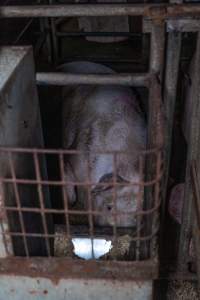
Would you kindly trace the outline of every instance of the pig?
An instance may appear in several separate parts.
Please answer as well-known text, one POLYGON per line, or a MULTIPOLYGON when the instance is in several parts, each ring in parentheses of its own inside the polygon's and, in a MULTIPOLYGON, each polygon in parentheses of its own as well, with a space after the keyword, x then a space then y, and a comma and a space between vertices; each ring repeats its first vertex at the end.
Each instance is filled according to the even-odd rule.
MULTIPOLYGON (((77 85, 63 88, 62 102, 63 106, 62 127, 63 133, 62 137, 64 149, 71 149, 80 151, 80 155, 73 154, 65 156, 65 180, 69 182, 78 182, 83 183, 89 180, 92 182, 91 189, 91 197, 92 209, 104 213, 100 216, 96 215, 94 219, 95 224, 99 226, 110 226, 115 224, 118 227, 134 227, 136 223, 136 217, 130 213, 142 209, 142 200, 140 206, 137 200, 138 193, 143 194, 139 185, 130 185, 131 182, 139 183, 143 178, 142 174, 139 174, 139 152, 146 149, 146 122, 138 104, 138 100, 131 88, 120 86, 111 86, 107 85, 101 86, 95 85, 91 86, 77 85), (115 177, 118 182, 125 184, 115 188, 116 203, 116 207, 113 206, 113 180, 115 177), (116 168, 114 168, 113 158, 113 154, 107 153, 112 151, 119 152, 116 156, 116 168), (122 214, 115 217, 113 213, 115 209, 122 214), (106 183, 106 185, 99 185, 99 183, 106 183)), ((108 67, 90 62, 71 62, 60 67, 61 72, 80 73, 97 73, 112 74, 115 72, 108 67)), ((72 205, 79 201, 86 209, 88 208, 87 193, 87 188, 83 188, 84 194, 81 198, 80 187, 67 185, 66 190, 69 203, 72 205)))

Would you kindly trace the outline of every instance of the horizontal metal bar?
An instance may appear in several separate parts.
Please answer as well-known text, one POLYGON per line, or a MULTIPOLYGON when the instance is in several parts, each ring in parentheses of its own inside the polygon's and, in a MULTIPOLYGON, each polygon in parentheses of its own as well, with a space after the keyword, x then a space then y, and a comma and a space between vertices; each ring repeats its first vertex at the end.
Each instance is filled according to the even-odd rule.
MULTIPOLYGON (((2 209, 6 211, 15 212, 29 212, 40 213, 44 212, 46 214, 64 214, 66 213, 70 215, 82 215, 82 216, 90 214, 98 216, 99 215, 100 216, 104 214, 105 216, 105 213, 101 211, 97 211, 89 210, 85 211, 85 210, 68 210, 48 208, 40 209, 42 208, 26 207, 21 207, 20 209, 16 207, 11 207, 7 206, 7 207, 2 206, 2 209)), ((151 215, 151 214, 159 209, 161 202, 160 200, 155 206, 150 209, 146 210, 140 210, 132 212, 120 212, 112 213, 112 215, 122 215, 140 216, 151 215)))
POLYGON ((140 15, 153 18, 160 19, 168 18, 173 17, 178 17, 200 15, 200 5, 196 3, 194 4, 97 4, 76 4, 54 5, 40 5, 0 6, 0 18, 19 17, 68 17, 91 16, 136 16, 140 15))
POLYGON ((167 25, 166 28, 167 32, 177 31, 184 32, 195 32, 200 31, 200 19, 198 18, 192 18, 194 19, 188 18, 184 18, 182 19, 176 19, 178 20, 172 19, 167 21, 167 25))
MULTIPOLYGON (((4 178, 0 177, 0 181, 4 183, 13 183, 15 182, 19 184, 23 184, 25 185, 27 184, 32 185, 36 185, 40 184, 44 185, 61 186, 68 185, 75 186, 91 186, 97 184, 94 182, 78 182, 58 181, 41 180, 27 179, 21 179, 15 178, 17 179, 8 178, 4 178)), ((163 172, 159 174, 159 177, 157 177, 154 179, 150 181, 145 182, 143 181, 139 182, 127 183, 126 184, 118 183, 114 184, 117 186, 123 186, 121 187, 128 186, 149 186, 153 185, 161 180, 162 176, 163 176, 163 172)), ((98 186, 104 186, 108 185, 108 183, 98 183, 98 186)))
POLYGON ((92 260, 88 261, 68 259, 64 258, 23 258, 18 257, 12 258, 0 259, 0 275, 5 275, 5 274, 25 276, 29 275, 31 277, 43 277, 51 279, 55 282, 61 278, 85 278, 85 279, 89 278, 93 279, 97 278, 108 279, 112 279, 131 280, 140 278, 144 280, 147 279, 158 278, 158 263, 157 259, 133 262, 113 261, 96 261, 92 260))
MULTIPOLYGON (((0 146, 0 154, 3 153, 10 153, 8 152, 14 153, 31 154, 35 153, 42 154, 62 154, 64 155, 75 154, 79 155, 78 154, 82 155, 87 153, 86 151, 84 152, 85 151, 66 149, 51 149, 35 148, 31 148, 5 147, 0 146)), ((153 153, 157 154, 162 151, 162 147, 155 147, 148 150, 140 150, 138 153, 141 155, 153 154, 153 153)), ((98 150, 100 151, 93 151, 94 154, 108 154, 112 155, 117 154, 121 154, 134 153, 131 151, 107 151, 109 150, 102 151, 98 150)))
MULTIPOLYGON (((5 236, 16 237, 22 237, 31 238, 29 237, 38 238, 56 238, 56 234, 52 234, 32 233, 26 232, 28 233, 16 232, 10 232, 8 231, 2 234, 5 236)), ((131 240, 132 242, 141 241, 151 241, 154 236, 156 236, 159 230, 159 223, 156 228, 155 227, 153 231, 150 235, 139 237, 133 237, 131 234, 131 240)), ((100 235, 106 239, 114 237, 113 236, 113 234, 112 234, 109 236, 105 234, 100 235)), ((81 236, 79 232, 78 234, 73 234, 70 236, 75 237, 79 237, 81 236)), ((89 232, 86 236, 89 238, 91 238, 91 234, 89 232)), ((97 237, 96 234, 93 236, 97 237)), ((127 232, 126 233, 127 235, 127 232)), ((119 237, 119 234, 118 235, 119 237)))
POLYGON ((77 32, 63 32, 57 31, 55 35, 61 38, 68 37, 83 37, 81 36, 85 37, 89 36, 96 37, 96 36, 101 37, 141 37, 142 35, 142 33, 124 32, 77 32))
POLYGON ((149 82, 150 76, 148 73, 138 74, 86 74, 82 74, 50 73, 37 73, 36 80, 37 78, 37 83, 41 85, 56 85, 61 86, 78 84, 82 84, 109 85, 118 85, 139 86, 143 86, 147 87, 149 82))

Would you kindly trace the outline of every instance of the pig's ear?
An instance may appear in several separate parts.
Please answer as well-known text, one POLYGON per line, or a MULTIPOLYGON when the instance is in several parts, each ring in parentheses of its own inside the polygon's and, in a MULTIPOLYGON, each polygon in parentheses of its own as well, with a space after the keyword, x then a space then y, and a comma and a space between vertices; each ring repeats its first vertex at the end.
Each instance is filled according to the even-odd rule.
POLYGON ((99 183, 101 183, 101 185, 99 185, 95 186, 93 190, 92 189, 92 193, 96 193, 94 194, 101 192, 106 191, 113 188, 114 181, 116 180, 116 182, 119 183, 124 183, 124 184, 128 183, 127 181, 120 176, 118 175, 116 175, 116 179, 115 180, 114 175, 113 173, 109 173, 104 175, 100 178, 99 183))

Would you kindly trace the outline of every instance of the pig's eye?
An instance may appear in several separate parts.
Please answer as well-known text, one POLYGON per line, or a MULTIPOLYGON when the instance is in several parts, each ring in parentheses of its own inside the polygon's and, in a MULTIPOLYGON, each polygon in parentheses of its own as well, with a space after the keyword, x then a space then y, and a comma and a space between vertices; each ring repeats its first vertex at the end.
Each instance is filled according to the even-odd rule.
POLYGON ((110 205, 108 205, 107 208, 110 212, 112 210, 112 206, 110 205))

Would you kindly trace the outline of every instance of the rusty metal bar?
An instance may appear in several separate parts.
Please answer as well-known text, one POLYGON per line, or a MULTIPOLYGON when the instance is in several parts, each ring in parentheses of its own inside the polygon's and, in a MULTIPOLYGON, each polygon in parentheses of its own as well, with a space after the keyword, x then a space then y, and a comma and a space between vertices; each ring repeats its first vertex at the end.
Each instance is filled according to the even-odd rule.
MULTIPOLYGON (((39 199, 40 207, 40 213, 42 218, 42 222, 43 228, 45 235, 45 241, 47 253, 48 256, 51 256, 51 252, 50 243, 48 237, 47 238, 48 233, 48 229, 46 217, 44 210, 45 208, 44 204, 43 189, 42 185, 39 182, 37 186, 39 199)), ((38 153, 35 152, 33 153, 34 163, 36 175, 37 180, 41 181, 41 175, 39 162, 38 153)))
MULTIPOLYGON (((157 147, 162 147, 164 143, 163 130, 163 116, 162 97, 161 86, 162 88, 163 68, 164 60, 165 38, 165 26, 164 22, 152 22, 151 40, 150 57, 150 73, 153 74, 150 85, 149 90, 149 99, 148 124, 148 148, 157 147)), ((150 155, 147 161, 146 172, 148 180, 151 180, 152 176, 156 173, 156 162, 153 158, 154 155, 150 155)), ((153 196, 153 186, 148 186, 150 187, 146 188, 145 207, 147 210, 155 204, 155 200, 153 196)), ((155 213, 147 219, 145 226, 147 233, 149 230, 153 231, 157 220, 155 213)), ((154 246, 158 239, 155 237, 148 246, 150 252, 150 256, 153 257, 155 253, 154 246)))
POLYGON ((21 206, 20 197, 18 186, 15 180, 16 180, 16 174, 14 166, 12 153, 9 152, 8 155, 9 164, 11 172, 12 177, 14 181, 13 183, 14 193, 18 210, 19 216, 19 220, 21 228, 21 229, 23 236, 23 244, 26 256, 29 257, 29 253, 27 240, 25 236, 26 230, 24 221, 23 214, 21 210, 21 206))
POLYGON ((106 85, 119 85, 138 86, 142 86, 147 87, 149 82, 150 76, 148 73, 136 74, 80 74, 60 73, 37 73, 36 78, 38 84, 43 85, 54 85, 63 86, 71 84, 71 85, 78 84, 85 84, 106 85))
POLYGON ((0 258, 6 257, 8 256, 12 256, 14 252, 13 250, 12 239, 10 235, 7 235, 10 229, 9 230, 9 225, 7 213, 5 207, 4 207, 6 203, 4 190, 3 183, 0 179, 0 236, 1 234, 0 241, 0 258))
POLYGON ((200 190, 199 186, 200 182, 198 174, 198 169, 196 161, 193 161, 191 165, 191 180, 193 191, 193 213, 194 217, 193 228, 193 240, 195 248, 195 254, 197 270, 198 281, 199 289, 199 293, 200 291, 200 190))
MULTIPOLYGON (((41 210, 41 208, 27 208, 22 207, 20 210, 23 212, 32 212, 39 213, 42 211, 43 213, 47 213, 52 214, 50 213, 61 214, 68 213, 72 215, 88 215, 89 213, 93 215, 102 215, 102 212, 96 211, 91 211, 71 210, 65 211, 67 210, 55 209, 47 209, 45 208, 41 210)), ((144 211, 143 210, 135 212, 120 212, 121 215, 127 215, 129 214, 134 216, 141 215, 150 215, 154 213, 160 206, 160 202, 152 208, 144 211)), ((19 209, 15 207, 12 207, 6 206, 3 208, 7 211, 10 211, 19 212, 19 209)))
MULTIPOLYGON (((34 238, 40 238, 47 239, 53 238, 57 237, 53 234, 31 233, 26 233, 24 234, 20 232, 16 232, 6 231, 4 233, 4 237, 25 237, 29 238, 33 237, 34 238)), ((147 241, 151 242, 154 237, 157 236, 159 229, 159 224, 150 235, 146 235, 139 238, 139 241, 142 242, 147 241)), ((104 234, 102 231, 102 234, 99 234, 97 235, 108 239, 114 238, 112 234, 104 234)), ((79 233, 70 234, 75 237, 83 237, 83 236, 80 231, 79 233)), ((131 237, 131 241, 137 242, 138 241, 138 237, 131 237)), ((84 236, 90 237, 87 233, 87 235, 85 234, 84 236)))
MULTIPOLYGON (((137 229, 137 237, 138 239, 136 243, 136 260, 140 260, 141 242, 140 244, 141 231, 142 217, 143 216, 139 215, 136 217, 137 229)), ((141 210, 142 209, 142 205, 144 194, 144 187, 140 186, 139 191, 136 198, 137 202, 137 209, 141 210)), ((140 156, 139 159, 139 178, 142 178, 144 173, 144 160, 142 156, 140 156)))
POLYGON ((113 230, 114 242, 114 244, 116 240, 117 242, 117 205, 116 201, 117 197, 117 193, 116 189, 117 183, 117 168, 116 170, 117 162, 117 156, 115 153, 113 156, 113 186, 112 203, 114 210, 114 215, 112 211, 112 213, 114 218, 113 226, 113 230))
POLYGON ((80 260, 69 260, 65 258, 55 258, 51 257, 51 263, 49 262, 49 258, 32 258, 28 259, 24 258, 12 258, 0 259, 0 275, 5 275, 5 274, 26 276, 28 275, 31 277, 40 277, 52 279, 54 282, 58 282, 62 278, 70 278, 70 279, 74 278, 109 279, 132 280, 141 278, 142 280, 156 278, 158 277, 158 268, 157 264, 155 260, 147 260, 143 262, 132 262, 112 261, 112 265, 109 261, 100 261, 90 260, 86 261, 80 260))
POLYGON ((0 17, 8 18, 13 17, 13 18, 34 17, 69 17, 92 16, 136 16, 140 15, 160 20, 160 19, 176 17, 192 17, 200 14, 200 8, 199 4, 146 4, 98 4, 81 4, 49 5, 34 5, 6 6, 0 6, 0 17))
MULTIPOLYGON (((62 149, 53 149, 33 148, 29 148, 23 147, 25 148, 15 147, 4 147, 0 146, 0 153, 3 152, 23 153, 32 154, 33 152, 43 154, 58 154, 62 153, 67 155, 74 154, 80 155, 86 153, 80 150, 62 149)), ((139 151, 138 154, 147 156, 146 155, 155 153, 155 154, 163 149, 160 147, 152 147, 151 149, 143 150, 139 151)), ((93 151, 94 154, 110 154, 112 155, 114 153, 123 154, 127 154, 127 153, 131 154, 133 152, 128 150, 126 151, 109 151, 107 150, 103 151, 97 150, 99 151, 93 151)))
MULTIPOLYGON (((161 228, 162 234, 161 232, 161 237, 163 237, 165 220, 166 208, 166 203, 168 179, 170 159, 171 155, 172 132, 173 126, 175 105, 177 93, 177 87, 179 67, 181 48, 181 32, 171 31, 173 32, 169 32, 167 40, 166 59, 164 86, 163 96, 164 98, 164 118, 165 122, 164 133, 165 140, 164 151, 164 167, 165 177, 163 181, 162 188, 163 201, 161 211, 161 228)), ((162 248, 162 242, 161 245, 162 248)))
MULTIPOLYGON (((96 258, 95 257, 94 254, 94 226, 93 215, 93 207, 91 191, 91 185, 89 184, 85 187, 87 187, 87 206, 88 215, 87 213, 88 218, 89 228, 89 235, 91 239, 92 247, 92 259, 96 258)), ((88 183, 89 182, 91 182, 91 171, 89 161, 89 157, 87 160, 87 169, 86 174, 88 183)))
POLYGON ((189 138, 188 143, 187 164, 186 168, 185 187, 184 199, 182 215, 182 223, 180 235, 179 249, 178 260, 179 268, 182 272, 187 269, 188 256, 188 252, 193 221, 192 204, 192 197, 191 174, 191 161, 196 160, 199 167, 199 160, 200 138, 199 140, 200 117, 199 119, 200 113, 199 99, 200 91, 200 33, 198 33, 197 38, 197 42, 195 56, 195 60, 193 72, 193 78, 191 78, 192 83, 191 88, 191 99, 190 99, 192 107, 191 121, 189 138))
MULTIPOLYGON (((4 183, 13 183, 15 182, 21 184, 37 185, 38 184, 44 185, 61 186, 67 184, 80 186, 91 185, 97 184, 94 182, 85 182, 65 181, 56 181, 51 180, 47 181, 48 180, 32 179, 24 179, 18 178, 14 179, 10 178, 0 178, 0 180, 4 183)), ((158 178, 156 177, 155 179, 147 181, 147 182, 142 181, 140 182, 133 182, 124 184, 124 183, 117 182, 116 185, 119 186, 133 186, 131 185, 140 186, 150 186, 154 184, 162 178, 163 172, 161 172, 158 178)), ((108 186, 108 183, 98 183, 99 186, 104 186, 107 184, 108 186)))
MULTIPOLYGON (((66 226, 66 230, 68 238, 70 238, 70 229, 69 214, 68 199, 66 191, 66 187, 63 185, 62 187, 63 201, 65 213, 66 226)), ((59 158, 60 168, 61 180, 64 181, 65 172, 64 171, 64 157, 62 153, 60 153, 59 158)))

